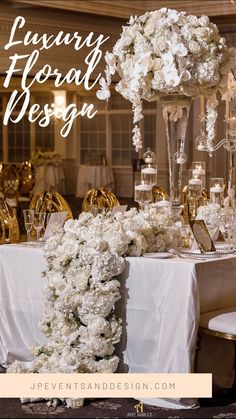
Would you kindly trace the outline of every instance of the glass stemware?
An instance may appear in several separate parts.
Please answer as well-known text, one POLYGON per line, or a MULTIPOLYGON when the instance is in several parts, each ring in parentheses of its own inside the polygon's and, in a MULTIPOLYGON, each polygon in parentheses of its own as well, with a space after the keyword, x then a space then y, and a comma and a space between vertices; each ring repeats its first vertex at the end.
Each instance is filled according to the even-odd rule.
POLYGON ((40 234, 41 230, 44 226, 46 215, 46 213, 44 212, 34 212, 33 223, 35 229, 37 234, 37 241, 41 240, 40 239, 40 234))
POLYGON ((24 221, 25 227, 27 234, 27 243, 31 242, 30 241, 30 232, 32 228, 34 221, 34 210, 26 209, 27 210, 23 210, 24 221))
POLYGON ((236 243, 236 214, 234 213, 227 213, 223 215, 223 222, 224 236, 225 240, 229 247, 235 247, 236 243))

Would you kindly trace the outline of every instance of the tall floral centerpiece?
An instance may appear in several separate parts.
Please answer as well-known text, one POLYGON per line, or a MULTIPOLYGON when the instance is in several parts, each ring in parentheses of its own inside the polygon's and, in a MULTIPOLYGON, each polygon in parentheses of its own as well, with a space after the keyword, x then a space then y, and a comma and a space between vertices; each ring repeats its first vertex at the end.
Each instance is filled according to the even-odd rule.
POLYGON ((143 117, 142 112, 142 100, 152 101, 157 100, 161 101, 166 129, 169 169, 170 196, 173 203, 178 204, 182 185, 182 166, 186 160, 184 149, 186 131, 191 99, 203 94, 207 99, 207 148, 211 152, 214 136, 214 126, 217 115, 215 108, 217 104, 216 91, 227 88, 227 75, 234 59, 234 50, 226 48, 225 39, 220 36, 216 25, 210 22, 207 16, 198 17, 166 8, 146 13, 139 17, 131 17, 128 26, 124 26, 121 36, 116 43, 112 52, 107 52, 105 56, 106 65, 105 76, 100 78, 101 89, 97 92, 98 99, 108 99, 110 95, 111 76, 118 72, 121 79, 116 85, 116 91, 132 103, 134 127, 133 132, 133 143, 137 152, 142 146, 140 130, 137 124, 143 117))

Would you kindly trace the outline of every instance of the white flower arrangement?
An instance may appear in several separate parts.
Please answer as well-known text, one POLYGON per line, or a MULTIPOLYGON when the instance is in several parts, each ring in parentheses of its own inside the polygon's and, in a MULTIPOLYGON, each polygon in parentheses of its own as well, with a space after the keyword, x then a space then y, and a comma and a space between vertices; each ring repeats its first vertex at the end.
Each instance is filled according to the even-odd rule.
POLYGON ((34 153, 33 153, 31 157, 31 162, 35 165, 41 165, 54 164, 56 165, 62 162, 62 156, 54 151, 39 151, 34 153))
MULTIPOLYGON (((48 343, 44 346, 33 348, 33 354, 34 358, 30 365, 16 361, 9 367, 8 372, 67 373, 99 373, 114 372, 117 368, 119 359, 114 353, 114 345, 120 341, 122 331, 121 320, 116 318, 113 307, 120 297, 120 284, 118 276, 122 273, 125 266, 125 256, 139 256, 146 252, 161 252, 180 244, 180 230, 175 227, 168 211, 157 214, 155 208, 140 212, 134 208, 124 213, 109 214, 98 214, 95 218, 89 213, 82 213, 77 220, 69 220, 65 223, 64 228, 59 231, 46 242, 44 251, 47 263, 47 269, 44 275, 47 281, 45 296, 45 308, 44 317, 41 323, 41 330, 48 338, 48 343)), ((70 400, 65 400, 68 405, 72 404, 70 400)))
MULTIPOLYGON (((163 8, 157 11, 147 12, 139 17, 131 16, 128 26, 124 26, 121 36, 116 43, 112 52, 107 52, 105 56, 106 66, 105 74, 107 78, 101 77, 100 82, 101 89, 97 93, 98 99, 108 99, 110 95, 111 76, 117 72, 121 78, 115 88, 123 97, 132 103, 135 124, 143 118, 142 111, 142 99, 149 101, 159 100, 162 95, 177 94, 193 97, 203 95, 209 99, 207 115, 212 120, 212 113, 209 108, 215 109, 217 101, 212 99, 218 90, 224 90, 227 86, 227 79, 229 71, 235 62, 235 52, 233 48, 227 49, 224 38, 220 36, 217 26, 209 21, 207 16, 198 17, 171 9, 163 8)), ((137 151, 142 147, 141 136, 137 124, 133 132, 133 142, 137 151)), ((212 131, 212 122, 206 124, 209 129, 210 143, 215 131, 212 131)))
POLYGON ((219 225, 221 221, 222 213, 222 209, 220 205, 215 203, 210 203, 204 206, 200 206, 197 210, 197 215, 196 219, 199 220, 204 220, 205 224, 209 226, 219 226, 219 225))

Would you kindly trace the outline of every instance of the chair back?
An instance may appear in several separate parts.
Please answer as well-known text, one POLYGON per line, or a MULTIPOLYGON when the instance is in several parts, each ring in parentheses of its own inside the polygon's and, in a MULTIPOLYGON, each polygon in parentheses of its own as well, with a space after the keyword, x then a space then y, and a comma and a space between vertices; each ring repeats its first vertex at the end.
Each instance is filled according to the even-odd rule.
POLYGON ((4 196, 4 192, 3 177, 3 172, 4 164, 2 163, 0 163, 0 197, 3 198, 4 196))
POLYGON ((2 177, 2 179, 4 194, 5 199, 8 204, 14 207, 17 206, 18 193, 19 187, 19 176, 17 168, 15 165, 8 165, 3 168, 2 177))
POLYGON ((35 193, 31 200, 30 205, 30 209, 33 209, 39 212, 53 213, 54 212, 62 212, 67 211, 67 216, 66 220, 73 218, 72 212, 68 204, 64 198, 57 192, 45 191, 35 193))
POLYGON ((25 195, 25 194, 29 195, 32 191, 34 186, 35 180, 35 172, 34 167, 33 167, 31 162, 26 161, 21 164, 19 171, 19 190, 21 195, 25 195))
POLYGON ((107 209, 111 209, 115 206, 119 206, 119 202, 116 197, 111 191, 104 187, 98 187, 100 188, 95 188, 88 191, 83 201, 82 207, 82 211, 86 211, 85 212, 89 211, 90 204, 91 205, 95 205, 100 209, 104 208, 107 209))
POLYGON ((157 185, 155 185, 154 187, 153 185, 152 192, 153 202, 156 202, 160 200, 169 200, 169 196, 165 190, 161 187, 157 185))
POLYGON ((2 244, 7 242, 14 243, 18 242, 20 237, 19 225, 16 217, 12 208, 1 198, 0 199, 0 243, 2 244))

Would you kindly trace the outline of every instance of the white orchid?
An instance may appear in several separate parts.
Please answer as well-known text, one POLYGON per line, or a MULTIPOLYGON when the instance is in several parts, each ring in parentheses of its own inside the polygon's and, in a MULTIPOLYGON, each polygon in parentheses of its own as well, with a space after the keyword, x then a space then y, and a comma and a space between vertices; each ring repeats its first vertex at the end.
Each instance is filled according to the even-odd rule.
MULTIPOLYGON (((195 97, 204 94, 208 101, 208 109, 211 96, 219 90, 223 93, 227 86, 227 75, 230 69, 235 62, 235 50, 227 49, 224 38, 220 37, 217 27, 209 21, 207 16, 199 17, 170 9, 163 8, 156 11, 148 12, 139 17, 131 17, 128 25, 123 27, 123 31, 120 38, 116 43, 112 52, 107 52, 105 56, 107 67, 105 71, 106 80, 102 77, 100 81, 101 89, 97 93, 98 99, 109 99, 109 93, 110 77, 117 71, 121 79, 116 86, 116 91, 132 103, 134 125, 142 119, 142 100, 152 101, 160 99, 160 95, 177 94, 195 97)), ((141 135, 139 129, 136 125, 133 131, 133 143, 137 152, 142 146, 141 135)), ((212 125, 209 121, 210 131, 207 132, 212 138, 212 125)), ((210 116, 210 111, 206 117, 210 116)))
POLYGON ((111 94, 109 88, 109 86, 107 82, 104 77, 101 77, 99 81, 99 83, 101 87, 101 89, 96 92, 97 97, 101 100, 105 100, 109 99, 111 94))

